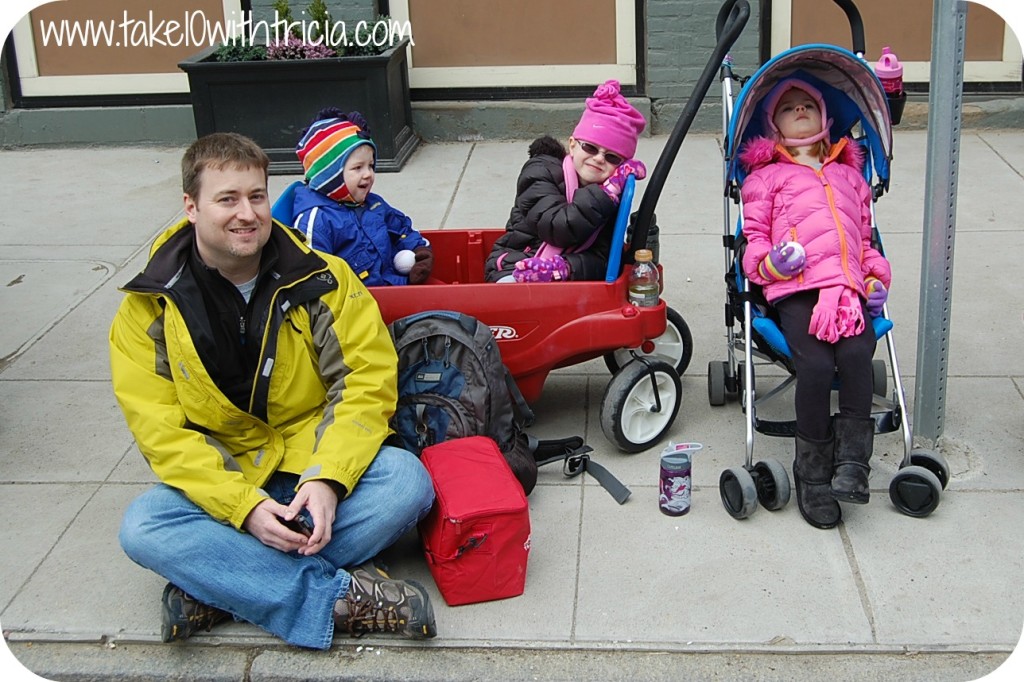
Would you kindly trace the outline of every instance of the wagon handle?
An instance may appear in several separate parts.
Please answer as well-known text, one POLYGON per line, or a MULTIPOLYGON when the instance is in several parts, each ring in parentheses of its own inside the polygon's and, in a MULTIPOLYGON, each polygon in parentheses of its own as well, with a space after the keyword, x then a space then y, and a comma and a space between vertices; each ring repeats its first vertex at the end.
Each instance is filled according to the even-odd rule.
POLYGON ((633 263, 635 250, 646 248, 648 235, 655 207, 682 143, 711 84, 715 79, 724 58, 740 35, 750 16, 750 8, 747 0, 726 0, 718 18, 724 25, 718 33, 716 46, 662 151, 645 190, 638 211, 626 259, 627 263, 633 263), (722 20, 728 7, 728 19, 722 20))
POLYGON ((833 0, 846 14, 851 27, 853 52, 862 57, 865 53, 865 42, 863 22, 860 13, 853 0, 833 0))
POLYGON ((721 40, 722 33, 727 21, 733 18, 735 11, 734 7, 738 0, 726 0, 721 7, 716 18, 716 42, 721 40))

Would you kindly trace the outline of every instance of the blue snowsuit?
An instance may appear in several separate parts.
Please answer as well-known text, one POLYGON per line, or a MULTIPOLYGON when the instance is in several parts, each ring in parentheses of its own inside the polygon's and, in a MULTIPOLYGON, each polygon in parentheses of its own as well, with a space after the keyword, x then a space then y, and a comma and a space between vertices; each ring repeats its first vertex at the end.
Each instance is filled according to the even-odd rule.
POLYGON ((408 284, 408 277, 396 271, 393 264, 394 255, 401 250, 429 246, 429 242, 412 227, 410 218, 388 204, 378 195, 370 193, 362 205, 340 204, 307 186, 296 188, 293 207, 293 226, 303 234, 308 245, 317 250, 335 255, 345 260, 365 286, 398 285, 408 284))

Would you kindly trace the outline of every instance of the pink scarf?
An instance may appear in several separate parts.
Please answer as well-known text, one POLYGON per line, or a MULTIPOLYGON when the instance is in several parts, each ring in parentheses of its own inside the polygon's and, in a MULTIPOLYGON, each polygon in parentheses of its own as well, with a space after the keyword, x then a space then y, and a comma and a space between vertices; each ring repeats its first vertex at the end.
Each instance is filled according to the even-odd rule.
POLYGON ((856 336, 864 331, 865 326, 860 299, 855 291, 845 286, 838 285, 820 289, 818 302, 813 311, 808 332, 823 341, 834 344, 841 338, 856 336))

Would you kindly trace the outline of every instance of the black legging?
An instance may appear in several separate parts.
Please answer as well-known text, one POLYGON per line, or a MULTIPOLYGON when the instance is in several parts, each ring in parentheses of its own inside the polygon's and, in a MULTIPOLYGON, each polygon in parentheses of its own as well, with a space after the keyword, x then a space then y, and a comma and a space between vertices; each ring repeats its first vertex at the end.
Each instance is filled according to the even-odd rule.
POLYGON ((840 382, 838 393, 840 414, 852 417, 870 417, 873 386, 872 361, 876 345, 875 335, 866 310, 861 305, 866 327, 860 335, 842 338, 834 344, 821 341, 808 332, 812 311, 818 300, 818 290, 797 293, 773 303, 780 317, 780 326, 792 352, 797 381, 794 401, 798 433, 807 438, 821 440, 828 438, 831 431, 831 389, 837 369, 840 382))

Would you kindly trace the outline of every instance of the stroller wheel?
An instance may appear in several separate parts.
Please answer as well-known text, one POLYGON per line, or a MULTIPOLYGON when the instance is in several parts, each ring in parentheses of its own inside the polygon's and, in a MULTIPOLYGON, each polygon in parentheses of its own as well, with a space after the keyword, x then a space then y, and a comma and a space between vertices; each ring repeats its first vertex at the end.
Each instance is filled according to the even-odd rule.
POLYGON ((887 370, 884 360, 876 359, 872 361, 873 387, 873 392, 876 396, 885 397, 887 390, 887 370))
POLYGON ((674 421, 680 407, 682 398, 680 379, 674 368, 665 362, 635 360, 618 371, 609 383, 602 400, 601 415, 601 426, 605 436, 623 451, 633 453, 645 450, 659 441, 674 421), (658 401, 662 407, 658 410, 658 401))
POLYGON ((653 349, 649 353, 640 348, 615 350, 604 355, 605 364, 613 374, 633 360, 633 352, 639 355, 664 362, 674 367, 678 375, 682 377, 692 358, 693 346, 692 335, 687 324, 681 315, 670 307, 666 307, 666 329, 663 334, 652 341, 653 349))
POLYGON ((950 472, 947 464, 944 458, 939 454, 933 451, 924 449, 913 449, 910 453, 910 461, 912 465, 923 467, 935 475, 939 481, 943 490, 946 488, 950 479, 950 472))
POLYGON ((777 461, 773 459, 761 460, 754 465, 752 473, 757 492, 757 498, 761 505, 772 512, 784 508, 790 499, 791 488, 788 474, 784 467, 777 461))
POLYGON ((723 361, 711 361, 708 365, 707 383, 709 404, 713 406, 720 406, 725 404, 726 400, 726 370, 727 362, 723 361))
POLYGON ((758 502, 758 494, 752 475, 743 467, 733 467, 721 472, 719 484, 721 499, 726 510, 733 518, 744 519, 750 516, 756 509, 758 502))
POLYGON ((936 475, 924 467, 911 465, 900 469, 894 476, 890 483, 889 492, 891 501, 901 513, 914 517, 925 517, 932 513, 939 504, 942 486, 936 475))

